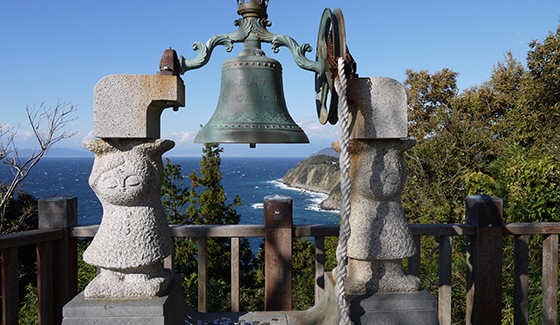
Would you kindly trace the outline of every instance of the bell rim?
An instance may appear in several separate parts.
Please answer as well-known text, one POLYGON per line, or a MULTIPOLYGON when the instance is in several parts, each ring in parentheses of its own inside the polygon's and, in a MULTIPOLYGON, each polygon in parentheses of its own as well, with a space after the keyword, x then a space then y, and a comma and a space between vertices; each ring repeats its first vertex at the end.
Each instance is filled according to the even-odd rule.
POLYGON ((196 143, 265 143, 273 144, 290 143, 310 143, 309 139, 303 130, 299 127, 296 129, 280 129, 256 130, 252 128, 226 129, 208 128, 203 127, 197 134, 193 142, 196 143))

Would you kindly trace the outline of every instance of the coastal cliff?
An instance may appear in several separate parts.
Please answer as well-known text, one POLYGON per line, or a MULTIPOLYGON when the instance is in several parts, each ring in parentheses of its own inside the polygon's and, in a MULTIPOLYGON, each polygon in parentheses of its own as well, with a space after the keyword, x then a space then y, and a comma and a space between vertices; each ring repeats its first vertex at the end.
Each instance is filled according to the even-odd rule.
POLYGON ((338 158, 327 155, 314 155, 300 162, 293 168, 289 170, 281 180, 281 182, 289 186, 317 192, 329 194, 329 197, 320 204, 320 208, 327 210, 339 210, 341 196, 340 185, 340 170, 338 158))

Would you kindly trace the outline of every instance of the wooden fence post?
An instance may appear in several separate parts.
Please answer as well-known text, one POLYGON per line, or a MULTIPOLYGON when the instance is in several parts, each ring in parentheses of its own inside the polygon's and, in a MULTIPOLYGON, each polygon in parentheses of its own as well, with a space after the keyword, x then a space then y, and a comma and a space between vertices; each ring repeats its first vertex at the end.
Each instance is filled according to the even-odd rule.
POLYGON ((542 323, 544 325, 548 325, 557 324, 558 318, 558 238, 558 234, 549 234, 544 236, 543 247, 543 280, 542 284, 543 290, 542 323))
POLYGON ((468 237, 467 250, 467 303, 466 324, 478 324, 497 325, 501 324, 502 267, 502 239, 503 217, 503 204, 502 199, 485 195, 479 195, 466 197, 466 223, 477 227, 477 235, 468 237))
POLYGON ((19 318, 19 298, 18 286, 19 256, 18 247, 8 248, 2 249, 2 324, 7 325, 14 325, 19 323, 18 316, 19 318))
POLYGON ((198 312, 207 312, 208 300, 207 296, 208 294, 208 237, 199 237, 198 240, 198 312))
POLYGON ((325 272, 325 236, 315 236, 315 292, 314 290, 315 298, 315 304, 319 303, 319 302, 323 295, 324 291, 325 279, 324 280, 325 272))
POLYGON ((292 275, 292 230, 293 226, 292 205, 292 198, 278 195, 272 195, 264 198, 265 250, 265 311, 284 311, 291 310, 291 297, 292 289, 291 285, 292 275))
POLYGON ((52 271, 53 275, 52 282, 52 287, 54 298, 52 302, 54 323, 59 325, 62 321, 62 308, 68 302, 77 294, 78 283, 77 276, 77 238, 71 237, 71 227, 77 226, 77 198, 73 197, 56 195, 48 198, 40 199, 38 203, 38 220, 39 228, 59 228, 64 230, 63 238, 53 242, 52 247, 52 271))

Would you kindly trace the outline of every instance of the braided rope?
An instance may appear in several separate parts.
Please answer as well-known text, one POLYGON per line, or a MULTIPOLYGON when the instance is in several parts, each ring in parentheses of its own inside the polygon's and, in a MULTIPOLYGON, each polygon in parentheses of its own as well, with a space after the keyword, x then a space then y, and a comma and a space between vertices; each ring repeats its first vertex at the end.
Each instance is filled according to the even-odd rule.
POLYGON ((350 137, 350 132, 348 124, 349 116, 348 105, 346 95, 347 83, 345 73, 345 63, 343 58, 338 58, 338 75, 335 79, 335 88, 338 95, 338 117, 340 125, 339 137, 340 155, 341 183, 342 197, 340 209, 341 219, 339 238, 336 254, 337 263, 336 272, 335 294, 337 299, 341 316, 339 325, 348 325, 352 324, 349 314, 349 305, 345 297, 345 288, 344 284, 347 274, 346 266, 347 254, 347 245, 350 234, 349 216, 350 214, 350 198, 351 182, 349 173, 350 163, 348 148, 350 137))

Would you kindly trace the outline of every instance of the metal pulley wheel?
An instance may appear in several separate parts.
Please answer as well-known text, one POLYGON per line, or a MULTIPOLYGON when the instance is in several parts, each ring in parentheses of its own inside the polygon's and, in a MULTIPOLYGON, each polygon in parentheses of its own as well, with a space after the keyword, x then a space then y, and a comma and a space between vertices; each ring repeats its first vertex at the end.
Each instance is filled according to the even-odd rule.
POLYGON ((334 88, 333 75, 333 69, 336 73, 337 58, 342 57, 346 57, 347 53, 345 29, 344 18, 341 10, 338 8, 331 12, 330 8, 325 8, 321 18, 317 42, 316 56, 316 60, 325 60, 325 68, 322 74, 316 73, 315 80, 316 105, 318 118, 321 124, 326 124, 328 122, 333 125, 337 123, 338 119, 337 112, 338 100, 338 96, 334 88), (329 93, 330 95, 330 103, 329 100, 329 93))

